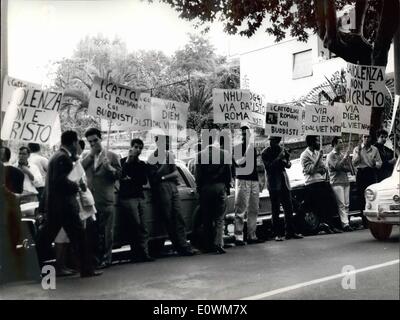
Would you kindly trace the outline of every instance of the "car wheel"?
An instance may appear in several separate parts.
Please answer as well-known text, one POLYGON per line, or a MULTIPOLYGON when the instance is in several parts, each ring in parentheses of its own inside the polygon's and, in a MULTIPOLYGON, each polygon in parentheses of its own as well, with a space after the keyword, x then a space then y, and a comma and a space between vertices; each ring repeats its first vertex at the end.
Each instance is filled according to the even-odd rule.
POLYGON ((303 229, 303 234, 308 235, 316 235, 319 231, 320 220, 318 216, 311 211, 306 211, 303 216, 302 221, 303 226, 302 231, 303 229))
POLYGON ((368 220, 368 225, 371 233, 375 239, 382 241, 386 240, 390 237, 392 229, 392 225, 389 224, 377 223, 369 221, 368 220))

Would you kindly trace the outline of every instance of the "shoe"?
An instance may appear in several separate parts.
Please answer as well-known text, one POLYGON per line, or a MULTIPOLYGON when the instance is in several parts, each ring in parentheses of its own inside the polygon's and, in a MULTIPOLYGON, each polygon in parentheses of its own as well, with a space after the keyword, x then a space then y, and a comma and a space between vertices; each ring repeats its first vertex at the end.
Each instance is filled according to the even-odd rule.
POLYGON ((77 274, 77 272, 76 271, 65 268, 61 268, 63 269, 57 269, 56 271, 56 275, 57 277, 72 276, 77 274))
POLYGON ((81 278, 93 277, 102 275, 104 273, 101 271, 91 271, 93 272, 85 273, 81 273, 81 278))
POLYGON ((300 234, 294 233, 292 234, 287 234, 285 237, 286 240, 293 239, 300 239, 304 238, 304 236, 300 234))
POLYGON ((349 232, 354 231, 354 229, 348 225, 346 225, 343 227, 343 231, 345 232, 349 232))
POLYGON ((235 240, 235 246, 245 246, 246 244, 247 243, 241 240, 235 240))
POLYGON ((333 233, 343 233, 343 231, 334 227, 332 229, 333 233))
POLYGON ((214 252, 216 252, 218 254, 224 254, 227 252, 220 246, 215 246, 214 248, 214 252))
POLYGON ((94 269, 99 270, 100 270, 108 268, 112 265, 108 263, 102 263, 99 265, 94 269))
POLYGON ((263 243, 266 241, 259 239, 249 239, 248 241, 247 239, 247 244, 256 244, 263 243))
POLYGON ((321 223, 320 225, 320 229, 326 233, 327 234, 332 234, 334 233, 332 229, 325 223, 321 223))
POLYGON ((275 241, 283 241, 284 239, 284 238, 280 236, 276 236, 275 239, 275 241))

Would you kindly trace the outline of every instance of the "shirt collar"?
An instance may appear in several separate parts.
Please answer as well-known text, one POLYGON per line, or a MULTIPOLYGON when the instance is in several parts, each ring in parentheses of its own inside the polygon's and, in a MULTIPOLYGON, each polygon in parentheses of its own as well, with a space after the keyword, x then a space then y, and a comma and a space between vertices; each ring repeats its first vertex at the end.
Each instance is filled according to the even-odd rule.
POLYGON ((67 149, 64 147, 62 145, 60 149, 66 152, 69 157, 72 157, 72 153, 67 149))

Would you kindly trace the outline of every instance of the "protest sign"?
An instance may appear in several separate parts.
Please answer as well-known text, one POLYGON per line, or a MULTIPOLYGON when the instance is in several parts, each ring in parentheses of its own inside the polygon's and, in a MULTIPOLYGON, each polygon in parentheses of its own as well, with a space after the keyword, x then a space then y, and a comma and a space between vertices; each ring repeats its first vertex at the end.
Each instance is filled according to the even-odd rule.
POLYGON ((384 107, 385 101, 385 95, 387 91, 385 84, 385 67, 377 66, 356 65, 354 64, 348 63, 347 68, 346 80, 347 84, 346 101, 353 106, 384 107))
POLYGON ((314 105, 307 105, 305 108, 305 115, 304 134, 307 135, 332 136, 341 136, 341 115, 337 107, 332 106, 314 105))
POLYGON ((141 92, 139 96, 138 104, 140 112, 134 117, 132 117, 131 121, 125 122, 121 122, 117 120, 111 120, 111 129, 109 124, 109 120, 101 119, 101 127, 103 131, 107 131, 110 129, 110 131, 120 131, 143 130, 149 130, 153 127, 153 123, 151 115, 151 98, 150 93, 145 92, 141 92))
POLYGON ((159 128, 166 132, 169 132, 170 135, 176 135, 180 131, 186 128, 187 117, 188 113, 189 104, 170 100, 166 100, 157 98, 151 98, 151 103, 152 125, 154 127, 159 128))
POLYGON ((370 126, 371 114, 372 108, 368 106, 359 106, 353 105, 346 103, 335 103, 335 106, 339 111, 342 116, 342 132, 360 134, 369 134, 370 126))
POLYGON ((1 111, 5 112, 7 109, 11 101, 13 93, 14 92, 16 88, 25 88, 27 87, 32 88, 41 89, 41 86, 24 80, 22 80, 8 76, 6 76, 3 83, 2 101, 1 106, 1 111))
POLYGON ((95 77, 92 87, 90 97, 88 109, 88 113, 93 116, 121 123, 133 124, 134 118, 139 117, 141 112, 142 113, 146 111, 143 104, 139 104, 140 91, 103 79, 95 77))
POLYGON ((265 122, 265 134, 267 135, 285 137, 298 137, 302 135, 302 112, 300 106, 289 106, 280 104, 276 104, 268 103, 267 106, 265 122))
POLYGON ((258 94, 250 91, 250 105, 251 115, 250 119, 249 124, 255 127, 264 128, 265 126, 265 119, 267 106, 266 103, 266 99, 265 95, 261 94, 258 94))
POLYGON ((55 137, 54 129, 56 121, 59 116, 58 112, 61 106, 62 96, 61 92, 41 90, 32 88, 25 88, 21 87, 14 90, 11 100, 6 112, 0 137, 4 140, 14 140, 28 142, 33 142, 43 144, 50 144, 54 143, 55 137))
POLYGON ((391 138, 395 152, 398 154, 400 153, 400 96, 396 94, 395 98, 392 117, 390 125, 389 134, 391 138))
POLYGON ((252 113, 250 103, 250 90, 217 89, 213 89, 213 105, 214 123, 237 123, 246 122, 250 123, 252 113))

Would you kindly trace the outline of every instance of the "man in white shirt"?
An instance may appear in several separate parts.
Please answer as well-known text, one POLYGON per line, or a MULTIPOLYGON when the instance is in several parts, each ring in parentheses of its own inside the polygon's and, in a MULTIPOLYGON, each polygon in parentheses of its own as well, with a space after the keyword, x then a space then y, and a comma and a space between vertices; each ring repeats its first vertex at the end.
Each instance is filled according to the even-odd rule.
POLYGON ((48 159, 41 155, 40 152, 40 145, 36 143, 30 143, 29 142, 28 147, 29 148, 31 153, 29 159, 29 164, 31 164, 35 165, 39 169, 42 179, 41 183, 36 187, 37 190, 39 194, 39 198, 41 199, 42 197, 45 185, 47 171, 48 165, 48 159))
POLYGON ((30 156, 30 151, 28 147, 23 146, 19 148, 18 161, 13 165, 20 169, 24 174, 23 194, 31 194, 38 195, 38 192, 36 188, 43 184, 42 177, 39 169, 35 164, 30 164, 28 160, 30 156))

